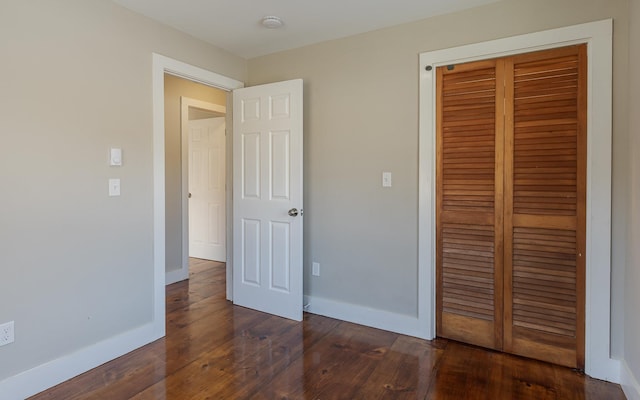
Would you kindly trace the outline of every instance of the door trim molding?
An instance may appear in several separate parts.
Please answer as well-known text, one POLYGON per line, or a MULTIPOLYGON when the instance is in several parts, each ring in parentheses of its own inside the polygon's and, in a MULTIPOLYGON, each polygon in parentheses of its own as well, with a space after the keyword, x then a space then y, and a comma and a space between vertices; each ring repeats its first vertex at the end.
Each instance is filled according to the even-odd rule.
MULTIPOLYGON (((164 74, 166 73, 195 82, 230 92, 235 89, 244 87, 244 83, 228 77, 170 58, 153 52, 152 57, 152 93, 153 115, 153 188, 154 272, 154 322, 162 328, 162 336, 164 336, 165 304, 165 282, 166 276, 175 277, 166 273, 165 246, 165 145, 164 104, 164 74)), ((228 250, 231 243, 227 242, 227 281, 231 282, 232 260, 228 250)), ((231 285, 227 285, 227 297, 231 297, 231 285)), ((227 215, 230 215, 231 204, 227 204, 227 215)), ((226 146, 230 146, 230 141, 226 140, 226 146)), ((228 224, 226 229, 233 229, 228 224)))
POLYGON ((420 328, 424 337, 431 339, 435 337, 436 298, 435 259, 435 115, 435 67, 444 65, 474 61, 583 43, 588 44, 588 63, 587 204, 586 304, 585 326, 586 340, 585 372, 592 377, 618 383, 620 379, 620 362, 611 358, 610 354, 611 232, 611 153, 612 131, 612 19, 600 21, 430 52, 421 53, 419 64, 420 89, 419 122, 419 235, 418 264, 419 286, 419 314, 420 328), (430 71, 425 70, 427 66, 433 67, 430 71))

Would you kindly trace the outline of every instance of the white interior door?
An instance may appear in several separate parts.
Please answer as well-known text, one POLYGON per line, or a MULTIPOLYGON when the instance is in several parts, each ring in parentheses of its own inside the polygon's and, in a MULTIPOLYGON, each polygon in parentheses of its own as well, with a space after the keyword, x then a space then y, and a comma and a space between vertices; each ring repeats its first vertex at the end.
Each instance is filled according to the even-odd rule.
POLYGON ((235 304, 297 320, 302 320, 303 283, 302 264, 303 240, 303 220, 302 216, 303 192, 303 134, 302 103, 303 85, 302 80, 294 80, 234 90, 233 99, 233 173, 234 177, 233 224, 233 299, 235 304))
POLYGON ((188 124, 189 156, 189 242, 189 256, 193 257, 222 262, 226 262, 225 183, 225 117, 190 120, 188 124))

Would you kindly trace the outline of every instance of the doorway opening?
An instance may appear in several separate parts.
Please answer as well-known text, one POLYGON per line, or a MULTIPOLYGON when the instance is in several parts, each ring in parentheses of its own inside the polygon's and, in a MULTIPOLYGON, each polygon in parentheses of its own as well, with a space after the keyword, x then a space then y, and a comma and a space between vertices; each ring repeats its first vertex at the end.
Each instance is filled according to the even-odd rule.
POLYGON ((166 237, 165 242, 167 285, 189 277, 189 256, 226 262, 226 192, 225 160, 226 151, 224 134, 227 96, 226 91, 174 75, 164 73, 165 166, 166 237))
MULTIPOLYGON (((167 147, 165 137, 165 75, 170 75, 222 90, 226 94, 245 85, 242 82, 159 54, 154 53, 152 74, 153 82, 153 188, 154 203, 153 207, 154 223, 153 241, 154 277, 154 295, 153 326, 157 336, 163 336, 165 331, 165 284, 184 279, 188 276, 188 269, 178 269, 171 272, 168 266, 166 255, 167 244, 166 235, 167 220, 166 205, 166 171, 165 148, 167 147)), ((227 157, 226 181, 227 187, 226 215, 231 215, 232 205, 230 199, 232 187, 230 163, 231 157, 227 157)), ((232 282, 232 260, 228 250, 232 244, 231 230, 228 225, 226 231, 227 259, 226 268, 227 282, 232 282)), ((228 156, 232 150, 231 140, 226 140, 225 151, 228 156)), ((227 285, 227 298, 232 300, 232 285, 227 285)))

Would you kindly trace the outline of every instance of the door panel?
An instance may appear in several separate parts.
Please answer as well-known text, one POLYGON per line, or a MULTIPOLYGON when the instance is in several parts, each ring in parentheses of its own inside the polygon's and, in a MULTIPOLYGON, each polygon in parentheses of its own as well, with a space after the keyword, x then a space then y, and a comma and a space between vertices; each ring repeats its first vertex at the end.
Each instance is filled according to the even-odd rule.
POLYGON ((241 133, 241 175, 242 199, 260 199, 261 195, 260 189, 261 180, 260 143, 260 132, 241 133))
POLYGON ((269 275, 270 280, 269 284, 271 289, 286 293, 290 293, 289 271, 290 267, 289 252, 290 233, 291 227, 289 223, 285 222, 271 222, 271 241, 269 265, 270 274, 269 275))
POLYGON ((234 90, 234 179, 234 258, 233 299, 236 304, 297 320, 302 320, 302 187, 302 80, 295 80, 234 90), (297 214, 288 212, 294 208, 299 210, 297 214))
POLYGON ((242 219, 242 234, 241 238, 242 248, 242 257, 239 261, 241 268, 241 274, 242 284, 247 285, 252 285, 259 287, 261 283, 260 243, 262 242, 261 237, 261 220, 242 219))
POLYGON ((291 165, 289 157, 290 150, 289 146, 290 140, 290 131, 277 131, 270 133, 270 171, 270 195, 271 199, 289 200, 290 196, 289 178, 292 173, 289 169, 291 165))

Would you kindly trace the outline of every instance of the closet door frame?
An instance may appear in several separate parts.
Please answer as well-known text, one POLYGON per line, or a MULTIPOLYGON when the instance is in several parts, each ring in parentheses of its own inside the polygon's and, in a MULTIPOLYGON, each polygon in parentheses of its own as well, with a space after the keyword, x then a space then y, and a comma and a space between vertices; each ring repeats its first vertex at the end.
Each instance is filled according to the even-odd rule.
POLYGON ((611 243, 611 146, 612 124, 612 19, 595 22, 436 51, 421 53, 419 62, 420 86, 419 208, 419 253, 418 257, 419 293, 419 324, 425 338, 434 338, 436 330, 435 221, 435 141, 436 67, 446 65, 455 64, 586 43, 589 54, 588 60, 587 195, 586 305, 585 328, 586 337, 585 354, 585 372, 592 377, 617 382, 620 378, 620 362, 611 358, 610 347, 611 243))

